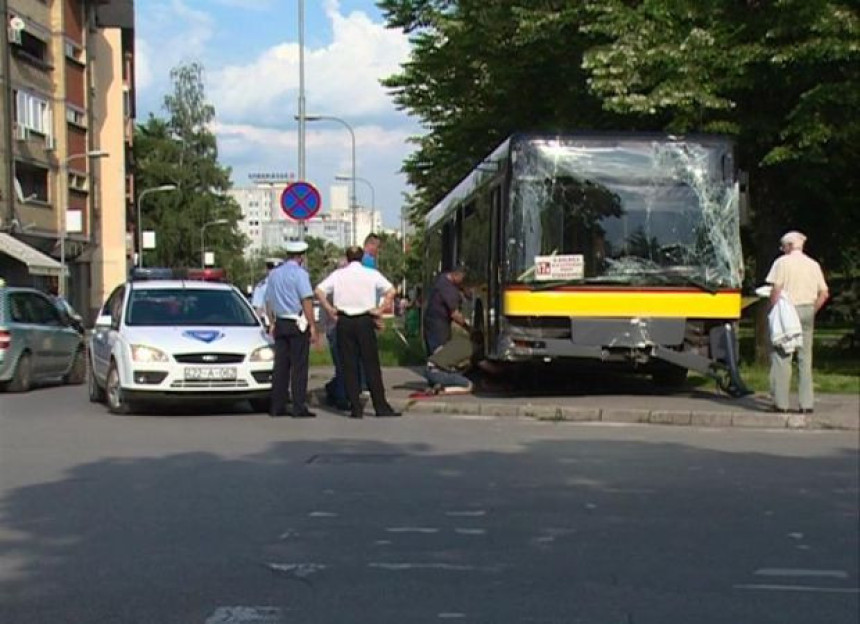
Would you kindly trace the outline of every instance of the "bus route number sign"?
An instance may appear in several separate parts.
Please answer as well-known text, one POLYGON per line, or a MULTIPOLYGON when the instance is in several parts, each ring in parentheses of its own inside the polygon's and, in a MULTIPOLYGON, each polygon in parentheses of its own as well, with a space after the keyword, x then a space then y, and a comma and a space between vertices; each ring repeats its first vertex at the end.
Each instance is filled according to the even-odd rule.
POLYGON ((580 254, 565 255, 535 256, 535 280, 542 281, 571 280, 582 279, 584 276, 584 256, 580 254))

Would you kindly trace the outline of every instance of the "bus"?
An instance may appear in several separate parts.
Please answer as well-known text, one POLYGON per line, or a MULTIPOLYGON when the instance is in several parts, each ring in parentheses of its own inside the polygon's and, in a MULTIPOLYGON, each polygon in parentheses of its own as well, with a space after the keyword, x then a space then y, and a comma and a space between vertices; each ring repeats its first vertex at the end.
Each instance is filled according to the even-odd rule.
POLYGON ((743 264, 740 239, 740 192, 731 139, 712 135, 572 134, 517 134, 508 138, 480 163, 426 215, 425 293, 435 275, 459 265, 466 266, 469 294, 463 309, 471 323, 473 359, 499 362, 573 362, 617 365, 650 374, 656 384, 667 387, 682 386, 690 369, 715 378, 720 388, 734 397, 750 394, 739 375, 736 327, 741 314, 743 264))

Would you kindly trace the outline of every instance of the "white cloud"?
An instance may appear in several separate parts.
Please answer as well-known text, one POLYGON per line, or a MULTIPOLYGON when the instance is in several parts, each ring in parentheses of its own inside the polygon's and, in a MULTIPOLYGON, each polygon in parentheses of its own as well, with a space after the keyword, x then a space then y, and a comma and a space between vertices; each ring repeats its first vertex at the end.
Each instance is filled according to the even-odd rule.
POLYGON ((138 12, 138 32, 158 33, 157 42, 138 37, 136 41, 135 58, 136 88, 141 91, 158 86, 169 84, 169 71, 181 62, 204 57, 208 45, 214 34, 215 26, 212 16, 205 12, 193 9, 181 0, 171 0, 147 4, 147 10, 138 12))
MULTIPOLYGON (((305 76, 306 110, 310 113, 346 112, 352 118, 392 114, 394 110, 389 96, 379 83, 380 79, 396 72, 409 53, 408 39, 400 33, 374 23, 363 12, 354 12, 345 17, 337 11, 337 2, 328 4, 327 16, 333 30, 333 41, 324 47, 305 50, 305 76)), ((255 121, 282 127, 291 120, 297 108, 299 81, 299 48, 297 43, 280 43, 269 49, 247 64, 230 65, 209 73, 207 88, 220 119, 231 122, 255 121)))

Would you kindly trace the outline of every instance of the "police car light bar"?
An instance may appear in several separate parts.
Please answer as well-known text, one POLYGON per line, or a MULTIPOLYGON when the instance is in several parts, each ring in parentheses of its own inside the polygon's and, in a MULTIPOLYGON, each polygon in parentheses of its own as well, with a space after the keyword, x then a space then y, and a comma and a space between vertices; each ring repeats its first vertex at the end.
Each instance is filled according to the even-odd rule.
POLYGON ((219 268, 180 268, 158 267, 135 267, 131 269, 129 276, 130 281, 173 280, 184 280, 218 282, 226 282, 226 270, 219 268))

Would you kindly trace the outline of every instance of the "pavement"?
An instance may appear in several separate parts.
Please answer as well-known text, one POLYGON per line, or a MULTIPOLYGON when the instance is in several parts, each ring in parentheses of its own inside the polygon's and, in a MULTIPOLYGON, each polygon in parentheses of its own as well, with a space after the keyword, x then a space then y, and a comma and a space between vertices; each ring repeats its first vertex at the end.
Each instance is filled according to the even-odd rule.
MULTIPOLYGON (((667 425, 700 427, 817 430, 860 430, 860 394, 816 394, 815 411, 811 414, 769 412, 772 403, 768 395, 759 393, 741 398, 732 398, 711 387, 690 387, 675 391, 658 390, 647 377, 611 376, 542 379, 538 373, 518 384, 479 389, 468 395, 440 395, 417 399, 409 396, 428 388, 420 368, 404 367, 387 367, 382 370, 388 401, 395 409, 414 415, 443 414, 483 418, 528 418, 547 421, 561 421, 667 425)), ((309 380, 310 404, 321 408, 324 403, 324 384, 333 374, 332 367, 312 367, 309 380)), ((373 413, 368 401, 364 411, 373 413)))

